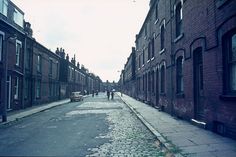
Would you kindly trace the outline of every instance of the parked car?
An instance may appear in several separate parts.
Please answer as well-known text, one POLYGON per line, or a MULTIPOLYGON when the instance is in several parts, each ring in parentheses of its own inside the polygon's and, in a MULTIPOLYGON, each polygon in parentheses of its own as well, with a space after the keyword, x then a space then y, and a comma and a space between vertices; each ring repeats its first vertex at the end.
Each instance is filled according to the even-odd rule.
POLYGON ((71 102, 78 101, 83 101, 83 94, 82 96, 81 92, 72 92, 70 98, 71 102))

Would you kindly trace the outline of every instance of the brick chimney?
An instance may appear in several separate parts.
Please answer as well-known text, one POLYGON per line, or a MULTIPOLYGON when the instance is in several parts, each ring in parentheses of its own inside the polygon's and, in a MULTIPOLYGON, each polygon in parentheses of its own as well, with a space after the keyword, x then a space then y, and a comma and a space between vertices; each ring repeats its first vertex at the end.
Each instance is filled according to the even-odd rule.
POLYGON ((67 53, 66 60, 69 61, 69 55, 67 53))

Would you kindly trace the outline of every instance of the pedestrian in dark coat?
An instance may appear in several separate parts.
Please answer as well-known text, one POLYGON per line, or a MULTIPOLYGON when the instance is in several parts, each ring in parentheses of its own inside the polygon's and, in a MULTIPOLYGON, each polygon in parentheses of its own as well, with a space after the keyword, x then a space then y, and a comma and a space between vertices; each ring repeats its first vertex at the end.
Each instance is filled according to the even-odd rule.
POLYGON ((111 91, 107 90, 107 97, 109 101, 110 96, 110 92, 111 91))
POLYGON ((113 101, 114 96, 114 92, 112 90, 111 94, 111 98, 113 101))

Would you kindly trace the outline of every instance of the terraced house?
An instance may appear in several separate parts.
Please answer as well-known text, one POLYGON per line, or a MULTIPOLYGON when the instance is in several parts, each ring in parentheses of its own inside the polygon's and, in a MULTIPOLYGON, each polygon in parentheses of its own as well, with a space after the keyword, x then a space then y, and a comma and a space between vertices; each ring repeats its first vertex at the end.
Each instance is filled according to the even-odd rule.
POLYGON ((22 97, 23 93, 23 70, 24 64, 23 64, 25 44, 24 21, 24 13, 16 6, 10 1, 6 0, 1 0, 0 3, 0 77, 1 83, 0 102, 1 110, 5 110, 19 109, 23 107, 23 101, 22 97))
MULTIPOLYGON (((236 69, 236 0, 206 0, 202 1, 196 0, 150 0, 150 9, 140 30, 136 37, 135 65, 136 89, 128 92, 136 98, 146 102, 151 105, 174 116, 190 121, 222 135, 236 139, 236 69)), ((124 73, 126 72, 126 68, 124 68, 124 73)))
POLYGON ((90 91, 95 90, 100 90, 101 80, 99 77, 92 74, 80 67, 78 62, 76 66, 75 56, 70 62, 68 54, 65 58, 65 51, 58 49, 55 53, 50 50, 38 42, 33 36, 33 31, 30 23, 24 20, 24 12, 21 10, 13 3, 9 0, 0 0, 0 90, 0 115, 2 115, 2 121, 6 121, 7 112, 14 110, 22 109, 36 105, 40 105, 44 103, 55 101, 61 99, 68 98, 71 92, 76 91, 82 91, 86 90, 90 91))

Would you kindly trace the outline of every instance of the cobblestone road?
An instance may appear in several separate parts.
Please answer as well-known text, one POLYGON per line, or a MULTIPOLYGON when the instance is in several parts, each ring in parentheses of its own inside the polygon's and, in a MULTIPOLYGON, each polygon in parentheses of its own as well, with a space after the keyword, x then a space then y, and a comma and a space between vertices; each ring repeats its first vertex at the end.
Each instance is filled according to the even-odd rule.
POLYGON ((158 142, 155 137, 137 118, 125 104, 117 97, 113 100, 107 101, 104 95, 100 95, 99 98, 95 97, 96 101, 92 102, 88 102, 78 106, 78 112, 74 111, 74 114, 99 113, 105 112, 107 114, 106 121, 110 127, 109 128, 109 132, 105 134, 100 134, 96 139, 105 139, 103 138, 109 139, 110 142, 101 145, 95 148, 88 149, 93 153, 87 156, 89 157, 92 156, 159 156, 165 156, 166 152, 160 148, 158 142))

